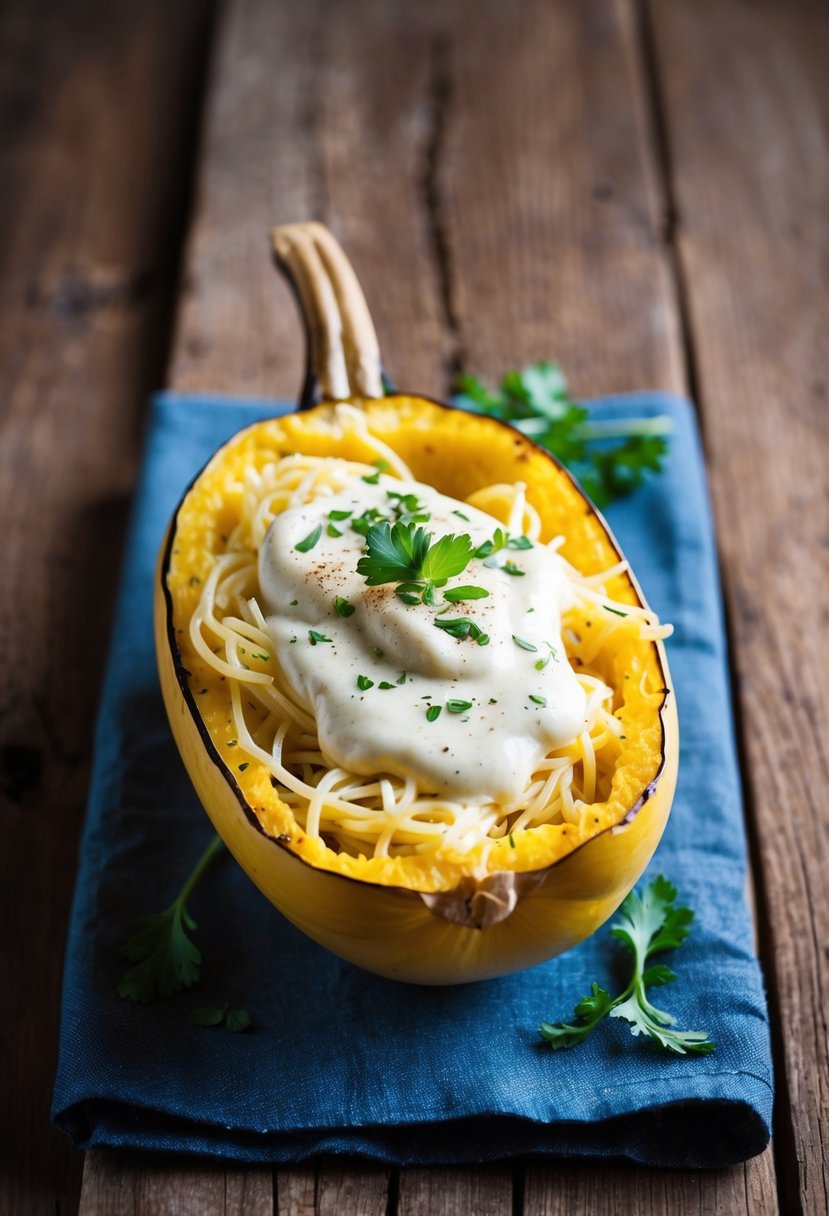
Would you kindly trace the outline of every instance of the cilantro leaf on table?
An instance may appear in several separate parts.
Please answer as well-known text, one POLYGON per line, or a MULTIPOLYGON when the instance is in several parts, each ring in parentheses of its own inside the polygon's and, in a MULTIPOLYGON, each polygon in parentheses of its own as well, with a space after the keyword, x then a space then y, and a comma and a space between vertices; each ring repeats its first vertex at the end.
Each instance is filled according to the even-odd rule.
POLYGON ((645 1035, 664 1050, 676 1054, 710 1054, 716 1046, 705 1031, 678 1030, 672 1015, 654 1006, 647 997, 646 987, 663 985, 676 980, 676 973, 663 964, 647 965, 655 954, 679 947, 688 936, 693 918, 690 908, 676 905, 677 889, 664 877, 658 876, 646 887, 642 896, 633 890, 622 903, 618 920, 611 927, 611 933, 632 952, 634 964, 632 979, 622 993, 614 999, 594 982, 590 995, 582 998, 575 1007, 572 1022, 541 1023, 538 1034, 555 1049, 572 1047, 585 1039, 606 1016, 629 1021, 632 1036, 645 1035))
POLYGON ((594 502, 601 507, 632 492, 644 483, 648 475, 660 472, 668 447, 671 420, 667 416, 613 421, 590 421, 590 411, 570 398, 566 378, 558 364, 543 362, 504 375, 497 389, 493 390, 477 377, 463 373, 457 380, 457 403, 464 408, 496 417, 508 423, 549 450, 575 473, 594 502))
POLYGON ((134 934, 119 947, 118 956, 137 964, 124 974, 118 985, 118 994, 124 999, 145 1004, 159 996, 167 996, 194 985, 200 979, 201 953, 188 934, 198 927, 185 906, 195 887, 223 846, 220 838, 216 835, 199 860, 171 905, 163 911, 145 917, 136 924, 134 934))

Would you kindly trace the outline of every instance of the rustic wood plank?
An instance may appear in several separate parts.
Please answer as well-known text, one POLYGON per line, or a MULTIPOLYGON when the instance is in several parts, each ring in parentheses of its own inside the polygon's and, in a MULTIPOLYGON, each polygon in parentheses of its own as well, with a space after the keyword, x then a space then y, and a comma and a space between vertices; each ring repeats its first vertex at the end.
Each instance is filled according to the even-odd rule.
POLYGON ((829 932, 829 819, 826 796, 829 703, 825 638, 829 594, 827 470, 829 466, 826 361, 829 326, 829 234, 826 219, 829 196, 829 10, 822 3, 699 3, 693 10, 674 1, 651 5, 671 153, 690 320, 696 339, 697 371, 726 587, 734 628, 734 650, 757 853, 761 864, 761 938, 768 950, 767 973, 778 1015, 779 1148, 783 1203, 792 1210, 823 1211, 829 1204, 829 1051, 825 1007, 829 973, 825 945, 829 932))
POLYGON ((630 1166, 592 1162, 589 1167, 577 1162, 561 1162, 542 1169, 534 1167, 527 1171, 524 1198, 524 1216, 571 1216, 575 1213, 588 1213, 592 1216, 616 1216, 621 1212, 647 1213, 651 1216, 727 1216, 744 1211, 754 1216, 773 1216, 778 1210, 773 1157, 770 1149, 744 1166, 710 1172, 690 1171, 673 1172, 642 1169, 630 1166))
POLYGON ((485 19, 476 0, 457 6, 455 33, 446 51, 447 101, 445 148, 438 181, 458 357, 468 369, 495 377, 511 367, 542 359, 559 358, 580 395, 655 387, 684 388, 683 357, 669 253, 663 242, 665 207, 652 148, 634 4, 601 0, 588 4, 527 0, 518 21, 509 5, 488 4, 485 19))
POLYGON ((508 1165, 457 1168, 433 1167, 428 1169, 414 1168, 401 1171, 397 1216, 468 1216, 471 1212, 478 1216, 505 1216, 513 1210, 513 1169, 508 1165))
POLYGON ((345 1165, 328 1164, 319 1166, 279 1167, 276 1177, 276 1216, 339 1216, 343 1212, 359 1216, 386 1216, 388 1205, 389 1169, 358 1163, 350 1163, 345 1165))
POLYGON ((98 1150, 87 1153, 79 1211, 86 1216, 175 1216, 192 1213, 201 1216, 273 1216, 273 1179, 271 1168, 225 1166, 200 1160, 182 1160, 98 1150))
POLYGON ((93 716, 102 666, 127 498, 133 484, 143 404, 148 387, 162 379, 164 325, 172 294, 180 215, 209 7, 194 0, 171 6, 159 0, 133 6, 81 0, 69 6, 57 0, 7 0, 0 14, 0 309, 0 502, 5 538, 0 618, 4 657, 0 710, 0 812, 4 845, 0 859, 0 906, 4 981, 0 990, 0 1072, 1 1212, 71 1211, 77 1206, 82 1158, 48 1122, 55 1068, 61 969, 79 828, 86 794, 93 716))
POLYGON ((361 0, 348 6, 292 0, 275 5, 263 0, 239 0, 229 6, 215 70, 205 138, 198 207, 187 258, 186 285, 170 373, 171 384, 180 389, 203 388, 261 395, 296 396, 301 379, 303 350, 294 302, 286 285, 272 272, 266 236, 271 225, 303 218, 321 218, 345 241, 374 311, 387 365, 398 382, 435 392, 445 391, 441 352, 446 348, 435 273, 429 257, 430 228, 421 200, 430 138, 430 85, 427 30, 416 6, 361 0))

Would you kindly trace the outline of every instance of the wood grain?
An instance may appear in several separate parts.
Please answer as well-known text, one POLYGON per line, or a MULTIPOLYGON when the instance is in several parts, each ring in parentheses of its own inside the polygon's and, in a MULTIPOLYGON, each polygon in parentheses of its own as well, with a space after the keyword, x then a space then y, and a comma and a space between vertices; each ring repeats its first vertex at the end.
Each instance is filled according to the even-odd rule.
POLYGON ((663 240, 666 208, 654 156, 634 4, 600 0, 585 4, 525 0, 520 21, 509 5, 471 1, 457 6, 454 35, 446 52, 447 96, 445 152, 438 176, 459 361, 469 369, 495 378, 511 367, 543 359, 560 359, 579 395, 650 388, 683 389, 683 358, 669 252, 663 240))
POLYGON ((342 1212, 359 1216, 386 1216, 388 1204, 389 1170, 382 1167, 349 1162, 346 1166, 326 1165, 322 1166, 280 1167, 276 1173, 276 1191, 277 1195, 276 1216, 339 1216, 342 1212))
POLYGON ((826 1016, 829 922, 829 811, 827 807, 829 688, 826 640, 829 598, 829 383, 826 372, 829 328, 829 72, 829 11, 823 3, 699 3, 693 10, 674 1, 651 5, 678 209, 678 238, 685 278, 725 583, 733 625, 733 644, 757 856, 761 871, 761 936, 774 968, 767 972, 778 1014, 779 1137, 784 1150, 791 1139, 795 1161, 782 1154, 783 1203, 810 1213, 827 1210, 829 1168, 829 1046, 826 1016))
POLYGON ((120 553, 127 498, 133 486, 145 392, 161 379, 165 325, 172 291, 186 159, 209 7, 197 1, 116 6, 102 0, 80 0, 69 7, 57 0, 8 0, 0 15, 0 310, 0 511, 4 526, 3 578, 0 582, 0 633, 3 639, 3 679, 0 691, 0 919, 3 925, 0 995, 0 1157, 0 1212, 73 1211, 80 1187, 81 1157, 48 1122, 55 1070, 61 971, 78 836, 87 787, 93 721, 120 553))
POLYGON ((272 1172, 270 1168, 232 1167, 196 1159, 184 1162, 147 1155, 96 1150, 87 1155, 79 1209, 87 1216, 169 1216, 191 1213, 201 1216, 272 1216, 274 1210, 272 1172))
POLYGON ((401 1170, 397 1216, 434 1216, 437 1212, 443 1216, 468 1216, 471 1212, 478 1216, 507 1216, 513 1209, 513 1168, 508 1165, 449 1168, 439 1167, 401 1170))

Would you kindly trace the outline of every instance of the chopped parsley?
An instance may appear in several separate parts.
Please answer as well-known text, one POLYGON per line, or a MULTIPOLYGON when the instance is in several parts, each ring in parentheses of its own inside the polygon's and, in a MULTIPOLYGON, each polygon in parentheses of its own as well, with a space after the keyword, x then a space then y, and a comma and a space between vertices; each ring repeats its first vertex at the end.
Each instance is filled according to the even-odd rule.
POLYGON ((306 537, 294 546, 295 550, 303 553, 311 551, 317 544, 322 534, 322 525, 318 524, 306 537))
POLYGON ((336 527, 333 523, 329 523, 326 528, 326 532, 329 537, 336 538, 341 537, 343 534, 341 530, 336 527))
POLYGON ((380 690, 392 690, 397 686, 393 683, 386 681, 381 681, 378 686, 380 690))
POLYGON ((461 714, 472 708, 472 702, 459 699, 451 699, 446 702, 447 711, 453 714, 461 714))
POLYGON ((374 686, 374 681, 364 675, 361 674, 357 676, 356 684, 359 690, 366 691, 374 686))
POLYGON ((537 652, 538 647, 532 643, 521 637, 513 634, 512 639, 515 644, 526 651, 537 652))
POLYGON ((378 469, 376 472, 370 475, 365 475, 362 477, 362 481, 370 485, 379 485, 380 470, 378 469))
POLYGON ((547 699, 540 695, 533 694, 529 694, 529 699, 536 704, 545 708, 547 704, 547 699))
POLYGON ((459 587, 448 589, 443 592, 444 599, 451 603, 455 603, 466 600, 475 600, 489 597, 490 592, 481 587, 472 585, 464 585, 459 587))
POLYGON ((348 510, 331 510, 328 514, 328 519, 333 521, 340 522, 348 519, 352 515, 352 511, 348 510))
POLYGON ((489 635, 481 631, 480 627, 468 617, 450 619, 435 619, 432 624, 458 640, 470 638, 481 646, 489 643, 489 635))
POLYGON ((313 629, 309 629, 308 634, 309 640, 311 645, 314 646, 321 643, 331 643, 332 639, 313 629))
POLYGON ((342 618, 347 618, 353 615, 355 611, 355 605, 351 603, 343 597, 338 595, 335 601, 335 608, 338 615, 342 618))
POLYGON ((427 708, 425 714, 427 721, 434 722, 440 715, 443 707, 439 705, 432 705, 427 708))

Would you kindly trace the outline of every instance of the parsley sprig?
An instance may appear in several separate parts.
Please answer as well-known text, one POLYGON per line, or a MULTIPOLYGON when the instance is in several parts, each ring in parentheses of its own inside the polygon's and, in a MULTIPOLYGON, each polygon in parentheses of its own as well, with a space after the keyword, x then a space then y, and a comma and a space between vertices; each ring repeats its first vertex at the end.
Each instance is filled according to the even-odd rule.
POLYGON ((474 548, 468 535, 446 535, 433 542, 433 535, 421 526, 410 523, 384 521, 371 526, 366 533, 366 554, 357 562, 357 572, 364 577, 369 586, 396 583, 405 585, 404 595, 430 595, 426 602, 433 601, 434 588, 444 586, 449 579, 459 574, 466 568, 474 553, 474 548))
POLYGON ((216 835, 199 860, 171 905, 161 912, 147 916, 137 923, 134 934, 119 947, 118 956, 137 964, 124 974, 118 986, 118 994, 124 999, 145 1004, 158 996, 166 996, 193 986, 199 979, 203 955, 188 934, 198 927, 188 911, 187 902, 197 884, 224 846, 221 839, 216 835))
POLYGON ((611 927, 612 934, 629 948, 634 958, 634 972, 629 984, 621 994, 614 998, 594 982, 590 993, 579 1001, 574 1008, 574 1022, 541 1023, 538 1033, 555 1049, 572 1047, 585 1039, 607 1015, 629 1021, 633 1036, 646 1035, 662 1049, 677 1054, 710 1054, 716 1046, 705 1031, 687 1031, 676 1029, 674 1016, 652 1005, 647 996, 646 987, 667 984, 676 979, 676 973, 663 964, 647 965, 655 954, 679 947, 689 935, 693 914, 689 908, 676 905, 677 889, 662 875, 648 885, 642 896, 632 890, 621 906, 619 918, 611 927))
POLYGON ((613 421, 591 421, 589 411, 569 397, 567 381, 560 367, 554 363, 543 362, 505 374, 495 391, 474 375, 461 375, 457 382, 457 403, 464 408, 491 415, 509 423, 549 450, 574 472, 591 498, 600 507, 629 494, 643 484, 648 474, 660 472, 667 449, 672 420, 664 416, 613 421))

